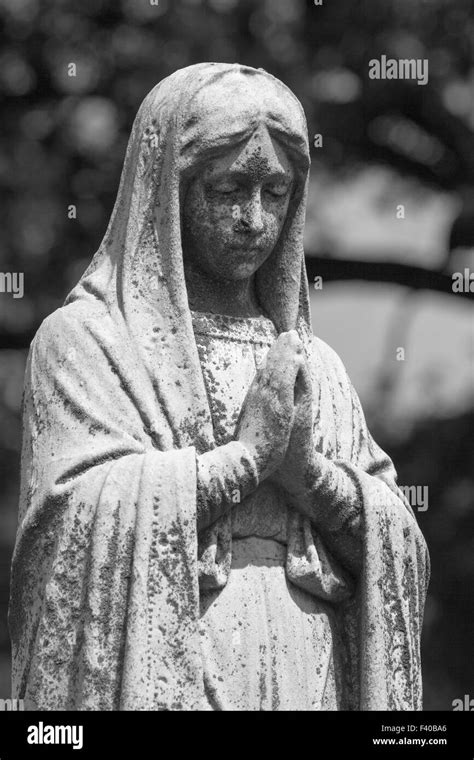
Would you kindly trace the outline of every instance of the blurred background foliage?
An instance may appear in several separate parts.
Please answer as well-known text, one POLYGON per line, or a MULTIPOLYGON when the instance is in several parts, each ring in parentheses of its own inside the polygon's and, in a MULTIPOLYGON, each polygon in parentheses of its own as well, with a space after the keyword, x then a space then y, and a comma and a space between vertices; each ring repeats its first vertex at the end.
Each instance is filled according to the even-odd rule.
POLYGON ((452 709, 452 700, 474 692, 474 518, 473 387, 474 349, 471 293, 452 293, 451 273, 474 267, 474 17, 470 0, 326 0, 318 7, 310 0, 33 0, 0 0, 0 85, 2 96, 0 171, 3 215, 0 230, 0 272, 24 272, 25 294, 22 300, 0 292, 0 698, 9 695, 9 647, 6 620, 9 566, 15 532, 21 435, 20 412, 24 366, 29 342, 44 317, 60 305, 98 247, 112 209, 131 123, 142 99, 157 81, 179 68, 203 60, 239 62, 267 69, 294 89, 306 109, 310 136, 323 135, 323 147, 314 147, 307 224, 307 261, 310 280, 323 273, 323 290, 312 290, 314 330, 339 351, 361 396, 373 434, 396 462, 400 484, 429 486, 429 510, 416 513, 431 550, 433 566, 423 645, 426 709, 452 709), (370 80, 368 62, 383 55, 395 58, 427 58, 430 78, 425 86, 402 80, 370 80), (405 361, 395 360, 398 347, 405 348, 405 361), (405 219, 396 218, 397 205, 405 206, 405 219), (77 207, 76 219, 67 215, 71 203, 77 207), (69 76, 71 62, 76 66, 75 76, 69 76))

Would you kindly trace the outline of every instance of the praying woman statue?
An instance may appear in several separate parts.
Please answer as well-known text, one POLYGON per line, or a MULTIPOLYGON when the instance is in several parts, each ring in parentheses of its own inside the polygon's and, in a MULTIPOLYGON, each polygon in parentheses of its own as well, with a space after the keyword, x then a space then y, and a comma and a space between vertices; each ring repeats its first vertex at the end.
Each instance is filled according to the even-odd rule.
POLYGON ((304 221, 310 157, 303 107, 288 88, 265 71, 235 64, 202 63, 178 71, 157 85, 145 99, 134 122, 115 206, 102 244, 64 304, 42 323, 31 346, 25 380, 20 514, 13 562, 9 619, 13 656, 13 697, 24 699, 26 710, 421 710, 420 634, 429 568, 427 549, 411 508, 397 486, 393 463, 371 438, 358 397, 337 354, 312 333, 303 246, 304 221))

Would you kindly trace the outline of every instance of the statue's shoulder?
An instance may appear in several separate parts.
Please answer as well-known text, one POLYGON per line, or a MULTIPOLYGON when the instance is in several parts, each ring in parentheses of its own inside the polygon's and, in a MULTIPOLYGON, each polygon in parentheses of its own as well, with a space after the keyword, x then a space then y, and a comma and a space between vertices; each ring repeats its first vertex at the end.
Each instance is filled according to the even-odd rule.
POLYGON ((318 399, 323 387, 326 398, 331 398, 331 408, 337 409, 338 424, 342 425, 344 419, 350 425, 353 415, 353 406, 357 395, 353 385, 343 362, 338 354, 333 348, 320 338, 312 336, 311 365, 312 384, 318 399))
POLYGON ((30 355, 37 360, 47 359, 52 360, 55 356, 63 355, 65 351, 74 348, 80 350, 81 346, 86 347, 90 340, 91 330, 94 325, 103 324, 104 315, 97 309, 92 309, 84 303, 77 301, 60 307, 44 319, 37 331, 30 347, 30 355))
POLYGON ((343 362, 338 354, 332 347, 319 337, 312 335, 311 342, 311 356, 313 364, 324 367, 326 374, 346 383, 349 381, 348 374, 343 362))

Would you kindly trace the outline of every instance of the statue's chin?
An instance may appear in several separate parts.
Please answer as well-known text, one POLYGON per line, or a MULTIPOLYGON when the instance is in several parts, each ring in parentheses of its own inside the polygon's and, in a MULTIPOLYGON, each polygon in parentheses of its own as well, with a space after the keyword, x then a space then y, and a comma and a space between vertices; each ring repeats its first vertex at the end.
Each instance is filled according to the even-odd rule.
POLYGON ((253 276, 268 258, 268 252, 264 252, 260 249, 240 249, 233 251, 232 261, 227 260, 226 267, 218 273, 219 278, 236 281, 248 278, 253 276))
POLYGON ((259 263, 258 265, 248 266, 241 265, 234 268, 229 267, 226 271, 215 272, 214 275, 215 279, 221 281, 233 281, 237 282, 243 280, 248 279, 254 275, 262 265, 259 263))

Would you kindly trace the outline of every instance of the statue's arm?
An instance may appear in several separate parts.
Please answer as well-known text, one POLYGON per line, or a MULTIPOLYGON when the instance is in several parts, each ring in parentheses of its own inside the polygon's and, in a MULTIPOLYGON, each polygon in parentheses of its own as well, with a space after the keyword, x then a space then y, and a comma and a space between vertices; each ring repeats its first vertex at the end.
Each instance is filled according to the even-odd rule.
POLYGON ((362 567, 364 522, 364 501, 368 499, 378 499, 381 505, 390 503, 398 506, 405 512, 407 511, 396 485, 396 474, 392 463, 388 456, 375 444, 368 431, 365 431, 362 445, 364 449, 363 458, 355 461, 348 459, 329 459, 320 453, 313 451, 306 472, 305 487, 296 497, 297 507, 308 517, 324 539, 332 552, 354 575, 358 575, 362 567))
MULTIPOLYGON (((417 530, 416 521, 396 484, 396 471, 390 458, 376 443, 369 432, 358 396, 339 358, 332 350, 327 347, 328 355, 324 357, 330 369, 327 373, 332 390, 336 410, 335 423, 338 439, 344 442, 335 453, 334 458, 329 458, 317 449, 317 432, 313 431, 312 445, 307 445, 300 457, 299 477, 292 478, 286 485, 293 506, 308 517, 335 556, 355 575, 359 574, 362 566, 365 504, 369 501, 389 510, 417 530)), ((320 361, 321 357, 317 356, 314 361, 320 361)))

